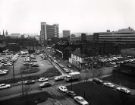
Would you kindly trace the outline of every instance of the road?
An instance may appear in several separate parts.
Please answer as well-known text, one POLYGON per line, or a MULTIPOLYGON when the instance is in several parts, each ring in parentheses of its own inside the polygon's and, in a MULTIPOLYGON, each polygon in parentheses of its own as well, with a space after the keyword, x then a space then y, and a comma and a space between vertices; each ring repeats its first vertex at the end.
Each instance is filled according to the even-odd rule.
MULTIPOLYGON (((59 91, 58 90, 58 86, 61 84, 71 85, 70 84, 69 82, 68 84, 63 81, 61 82, 56 83, 52 80, 48 81, 52 84, 54 85, 51 87, 41 88, 43 89, 39 88, 39 84, 42 82, 37 82, 33 84, 29 85, 23 85, 24 89, 25 90, 26 90, 23 94, 27 94, 36 93, 42 92, 44 91, 50 94, 54 99, 58 99, 59 100, 60 98, 60 103, 61 101, 62 105, 69 105, 69 103, 72 105, 76 105, 76 104, 71 98, 67 97, 62 93, 59 91), (63 104, 66 103, 68 104, 63 104)), ((22 95, 22 89, 22 85, 17 85, 19 86, 14 86, 10 88, 6 89, 0 91, 0 101, 2 100, 9 99, 13 97, 22 95)))

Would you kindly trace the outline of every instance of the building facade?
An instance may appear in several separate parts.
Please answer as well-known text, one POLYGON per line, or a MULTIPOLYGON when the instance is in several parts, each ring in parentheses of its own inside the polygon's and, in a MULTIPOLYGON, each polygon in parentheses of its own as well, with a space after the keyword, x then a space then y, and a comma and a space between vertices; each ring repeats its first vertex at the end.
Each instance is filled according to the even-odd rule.
POLYGON ((65 38, 66 37, 70 37, 70 30, 63 30, 63 37, 65 38))
POLYGON ((45 23, 47 22, 41 22, 41 26, 40 35, 40 42, 41 44, 45 44, 45 40, 46 41, 50 39, 55 37, 59 37, 59 25, 57 24, 49 25, 45 23))
POLYGON ((73 65, 81 69, 83 69, 86 62, 85 59, 87 58, 86 55, 81 53, 80 49, 76 49, 75 51, 71 53, 71 57, 69 58, 69 62, 73 65))
POLYGON ((94 33, 93 36, 93 40, 101 42, 105 41, 112 42, 127 43, 127 42, 130 43, 134 43, 135 41, 135 31, 133 29, 129 28, 125 29, 121 29, 117 31, 113 32, 104 32, 94 33))
POLYGON ((130 28, 121 29, 117 31, 114 31, 110 32, 112 31, 102 32, 93 33, 93 35, 88 35, 84 36, 86 35, 75 37, 70 38, 71 43, 72 42, 79 41, 86 38, 87 41, 103 42, 109 42, 113 43, 111 42, 120 43, 130 43, 135 44, 135 30, 133 30, 133 29, 129 27, 130 28))

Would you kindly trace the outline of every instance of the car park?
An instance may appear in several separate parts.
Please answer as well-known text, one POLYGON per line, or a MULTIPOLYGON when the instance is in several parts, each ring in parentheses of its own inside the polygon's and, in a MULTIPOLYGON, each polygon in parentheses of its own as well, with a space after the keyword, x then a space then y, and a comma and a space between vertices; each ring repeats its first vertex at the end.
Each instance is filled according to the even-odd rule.
POLYGON ((73 91, 67 91, 66 93, 69 97, 73 97, 72 98, 76 96, 76 93, 73 91))
POLYGON ((39 82, 43 82, 48 81, 48 78, 42 77, 38 79, 39 82))
POLYGON ((75 96, 74 99, 78 104, 83 105, 89 105, 89 104, 83 97, 79 96, 75 96))
POLYGON ((42 88, 51 86, 52 85, 48 82, 44 82, 39 85, 41 89, 42 88))
POLYGON ((58 89, 62 92, 67 92, 68 90, 66 86, 59 86, 58 89))
POLYGON ((104 82, 103 85, 111 88, 114 88, 115 86, 113 83, 109 82, 104 82))
POLYGON ((6 84, 2 83, 4 84, 0 84, 0 89, 4 89, 9 88, 12 86, 10 84, 6 84))

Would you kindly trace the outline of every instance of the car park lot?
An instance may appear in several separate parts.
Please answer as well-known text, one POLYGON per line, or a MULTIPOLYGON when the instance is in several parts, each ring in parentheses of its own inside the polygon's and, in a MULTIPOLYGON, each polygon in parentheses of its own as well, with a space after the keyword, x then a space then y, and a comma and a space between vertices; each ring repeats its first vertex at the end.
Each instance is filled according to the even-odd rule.
MULTIPOLYGON (((55 69, 52 68, 54 68, 53 65, 52 65, 46 60, 42 60, 39 55, 36 55, 34 60, 38 62, 33 62, 35 63, 31 62, 33 63, 31 64, 35 64, 31 66, 34 66, 30 68, 33 69, 31 68, 35 69, 29 73, 28 74, 25 69, 25 72, 27 73, 22 74, 23 79, 25 77, 31 76, 29 77, 33 77, 32 76, 34 77, 42 75, 40 76, 42 76, 46 75, 44 76, 47 76, 46 72, 48 73, 48 77, 52 76, 50 75, 54 76, 59 75, 61 74, 57 72, 60 72, 55 69), (51 70, 49 71, 53 73, 49 73, 48 69, 49 70, 51 70)), ((14 63, 14 74, 15 78, 21 78, 21 69, 23 68, 27 69, 29 66, 29 70, 31 65, 26 65, 23 64, 28 62, 24 62, 25 57, 29 55, 27 55, 24 57, 19 56, 17 61, 14 63)), ((8 71, 4 71, 4 73, 1 69, 0 73, 4 75, 0 75, 0 81, 4 81, 9 79, 13 79, 13 66, 6 66, 6 67, 8 71)))
POLYGON ((102 85, 104 84, 99 84, 95 82, 91 81, 87 82, 89 81, 85 82, 69 86, 67 86, 68 90, 72 90, 73 91, 79 96, 81 96, 88 101, 90 105, 124 105, 122 104, 127 105, 134 105, 135 101, 135 95, 122 94, 124 93, 119 91, 118 91, 115 89, 107 88, 109 87, 102 85))

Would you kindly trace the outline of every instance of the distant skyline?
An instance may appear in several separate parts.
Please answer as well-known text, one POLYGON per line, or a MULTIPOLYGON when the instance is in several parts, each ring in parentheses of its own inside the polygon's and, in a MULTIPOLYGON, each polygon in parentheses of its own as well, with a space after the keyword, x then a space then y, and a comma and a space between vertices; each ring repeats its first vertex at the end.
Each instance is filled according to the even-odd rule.
POLYGON ((135 0, 0 0, 0 31, 1 33, 4 28, 4 30, 8 30, 9 33, 35 33, 39 34, 40 30, 40 26, 41 22, 47 22, 47 24, 59 24, 59 30, 61 34, 63 30, 71 30, 71 33, 85 32, 87 33, 98 32, 102 32, 108 30, 106 29, 110 29, 111 31, 129 27, 135 28, 135 0))

